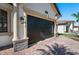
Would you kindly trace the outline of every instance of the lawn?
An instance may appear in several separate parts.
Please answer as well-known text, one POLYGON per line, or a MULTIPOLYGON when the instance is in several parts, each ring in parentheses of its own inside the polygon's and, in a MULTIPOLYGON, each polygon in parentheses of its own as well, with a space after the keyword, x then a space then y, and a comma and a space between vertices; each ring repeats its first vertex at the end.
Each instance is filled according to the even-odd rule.
POLYGON ((58 35, 63 35, 74 40, 79 41, 79 36, 74 33, 63 33, 65 34, 60 34, 58 35))

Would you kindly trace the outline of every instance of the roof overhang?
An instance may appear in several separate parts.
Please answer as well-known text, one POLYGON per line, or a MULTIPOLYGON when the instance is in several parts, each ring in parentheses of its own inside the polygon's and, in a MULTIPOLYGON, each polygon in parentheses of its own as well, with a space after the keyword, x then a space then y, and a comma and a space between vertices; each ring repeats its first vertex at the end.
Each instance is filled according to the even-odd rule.
POLYGON ((74 28, 79 28, 79 26, 74 26, 74 28))
POLYGON ((74 21, 72 20, 63 20, 61 21, 57 21, 57 24, 63 24, 74 23, 74 21))
POLYGON ((61 15, 61 14, 56 4, 54 3, 50 3, 51 6, 53 11, 57 14, 54 15, 58 17, 58 19, 61 15))

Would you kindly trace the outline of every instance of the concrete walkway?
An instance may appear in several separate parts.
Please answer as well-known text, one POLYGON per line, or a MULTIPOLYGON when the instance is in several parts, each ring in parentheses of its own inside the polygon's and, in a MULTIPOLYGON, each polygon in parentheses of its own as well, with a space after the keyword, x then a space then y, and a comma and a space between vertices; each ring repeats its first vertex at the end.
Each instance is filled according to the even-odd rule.
POLYGON ((52 37, 47 39, 43 41, 38 42, 38 43, 31 47, 27 49, 17 52, 13 52, 13 48, 8 49, 0 51, 1 56, 2 55, 6 55, 4 54, 9 55, 70 55, 79 54, 79 42, 77 41, 75 41, 64 36, 61 36, 57 37, 52 37))

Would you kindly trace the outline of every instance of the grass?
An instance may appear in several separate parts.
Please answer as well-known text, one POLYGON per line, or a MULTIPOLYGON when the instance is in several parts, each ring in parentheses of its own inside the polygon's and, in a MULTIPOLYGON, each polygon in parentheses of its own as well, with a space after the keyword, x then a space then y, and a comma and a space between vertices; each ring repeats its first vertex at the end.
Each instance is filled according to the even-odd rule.
POLYGON ((74 40, 79 41, 79 36, 73 33, 67 34, 63 33, 65 34, 60 34, 58 35, 63 35, 74 40))

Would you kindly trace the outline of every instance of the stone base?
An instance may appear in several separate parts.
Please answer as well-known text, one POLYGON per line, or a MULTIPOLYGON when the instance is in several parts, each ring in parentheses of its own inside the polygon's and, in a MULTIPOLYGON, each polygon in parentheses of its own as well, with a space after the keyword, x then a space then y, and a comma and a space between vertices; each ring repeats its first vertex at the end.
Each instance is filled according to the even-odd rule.
POLYGON ((24 40, 13 41, 13 44, 14 52, 17 52, 22 50, 28 48, 28 39, 22 39, 24 40))

